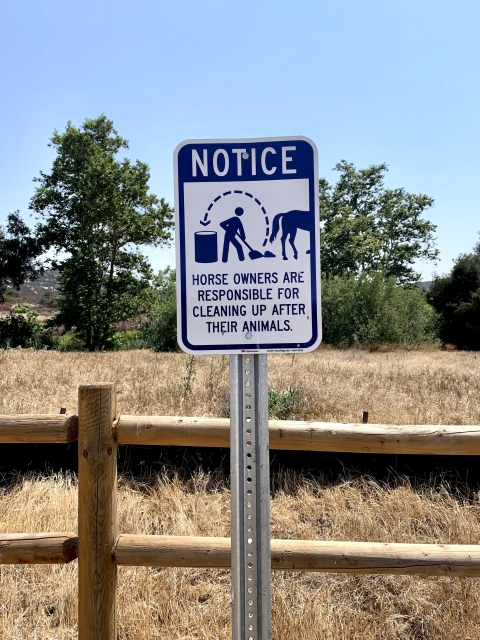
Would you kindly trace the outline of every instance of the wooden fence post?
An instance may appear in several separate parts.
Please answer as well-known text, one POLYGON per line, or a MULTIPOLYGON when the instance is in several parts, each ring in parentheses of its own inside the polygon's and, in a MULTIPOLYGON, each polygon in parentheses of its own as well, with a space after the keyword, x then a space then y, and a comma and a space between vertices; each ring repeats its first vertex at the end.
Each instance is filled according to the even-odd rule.
POLYGON ((117 538, 117 445, 112 433, 112 424, 116 416, 116 388, 114 383, 80 385, 78 397, 79 434, 78 441, 78 473, 79 477, 78 496, 78 565, 79 575, 78 640, 116 640, 116 579, 117 571, 112 552, 117 538))

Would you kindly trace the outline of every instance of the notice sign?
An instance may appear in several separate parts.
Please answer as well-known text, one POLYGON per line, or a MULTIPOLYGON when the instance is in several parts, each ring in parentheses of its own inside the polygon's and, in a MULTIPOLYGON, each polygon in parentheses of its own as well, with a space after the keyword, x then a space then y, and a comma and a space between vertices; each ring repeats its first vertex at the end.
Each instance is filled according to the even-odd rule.
POLYGON ((317 150, 314 142, 303 137, 234 140, 190 140, 179 144, 174 153, 177 273, 178 341, 183 350, 192 354, 220 354, 298 352, 312 351, 321 341, 318 190, 317 150))

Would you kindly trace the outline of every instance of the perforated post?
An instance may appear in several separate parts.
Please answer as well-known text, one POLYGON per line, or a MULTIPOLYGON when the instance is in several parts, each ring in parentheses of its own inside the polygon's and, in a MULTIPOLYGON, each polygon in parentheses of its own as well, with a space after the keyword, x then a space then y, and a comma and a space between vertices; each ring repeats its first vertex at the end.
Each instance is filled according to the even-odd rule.
POLYGON ((230 357, 231 411, 230 431, 231 451, 231 508, 232 570, 232 640, 271 640, 271 562, 270 539, 270 493, 268 411, 268 372, 266 355, 242 355, 230 357))

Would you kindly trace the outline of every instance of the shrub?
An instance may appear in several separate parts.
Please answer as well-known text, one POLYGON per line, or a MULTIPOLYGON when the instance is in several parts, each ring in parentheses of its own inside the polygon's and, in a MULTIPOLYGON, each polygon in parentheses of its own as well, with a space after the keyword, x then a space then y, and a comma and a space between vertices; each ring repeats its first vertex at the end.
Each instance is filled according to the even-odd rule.
POLYGON ((53 308, 57 308, 58 306, 58 295, 53 292, 54 291, 48 290, 47 289, 43 295, 40 300, 40 303, 48 307, 53 308))
POLYGON ((4 300, 5 302, 9 302, 19 298, 20 297, 20 293, 16 290, 12 288, 7 288, 4 293, 4 300))
POLYGON ((127 350, 148 348, 148 344, 140 331, 124 331, 122 332, 116 332, 107 344, 107 348, 110 350, 127 350))
POLYGON ((139 335, 145 340, 145 344, 156 351, 178 351, 176 317, 176 277, 175 270, 168 268, 159 273, 155 280, 155 284, 158 294, 155 301, 147 314, 147 320, 139 327, 139 335))
POLYGON ((398 343, 411 346, 438 340, 438 316, 435 311, 428 303, 422 290, 418 287, 405 288, 397 285, 394 278, 389 278, 380 273, 346 277, 337 276, 324 279, 322 285, 323 333, 325 343, 341 346, 351 346, 357 343, 367 345, 383 343, 398 343))
MULTIPOLYGON (((138 349, 149 348, 145 341, 138 331, 125 331, 121 332, 116 332, 107 342, 105 346, 107 350, 112 351, 138 349)), ((72 351, 81 351, 85 350, 85 340, 79 335, 72 333, 59 336, 54 339, 55 346, 58 350, 67 352, 72 351)))
POLYGON ((56 349, 63 352, 78 351, 82 351, 84 348, 84 341, 76 335, 69 334, 65 334, 55 338, 55 345, 56 349))
POLYGON ((38 313, 26 305, 16 307, 10 312, 6 318, 0 319, 0 348, 14 348, 18 347, 27 348, 40 348, 53 346, 53 339, 50 333, 44 330, 42 325, 38 320, 38 313))

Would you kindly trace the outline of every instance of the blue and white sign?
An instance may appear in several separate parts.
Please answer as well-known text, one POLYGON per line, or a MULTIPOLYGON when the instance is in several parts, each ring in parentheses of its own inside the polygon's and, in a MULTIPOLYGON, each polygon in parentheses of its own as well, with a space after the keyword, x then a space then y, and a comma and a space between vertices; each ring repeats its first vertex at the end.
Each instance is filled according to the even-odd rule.
POLYGON ((235 140, 189 140, 180 144, 174 152, 178 318, 178 343, 189 354, 217 354, 305 352, 315 349, 321 341, 320 271, 317 149, 312 141, 304 137, 287 137, 235 140))

